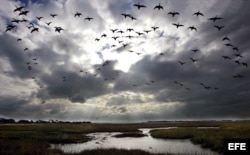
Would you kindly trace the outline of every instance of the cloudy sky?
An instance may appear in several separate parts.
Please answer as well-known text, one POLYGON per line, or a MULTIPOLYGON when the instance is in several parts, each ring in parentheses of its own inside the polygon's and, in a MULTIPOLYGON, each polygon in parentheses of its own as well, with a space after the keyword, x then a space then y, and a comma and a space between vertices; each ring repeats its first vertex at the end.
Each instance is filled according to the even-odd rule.
POLYGON ((50 119, 84 121, 132 121, 214 119, 250 119, 250 82, 249 78, 250 44, 250 20, 250 0, 211 0, 207 1, 195 0, 96 0, 89 1, 77 0, 1 0, 0 9, 0 117, 5 117, 19 119, 50 119), (133 5, 139 3, 147 7, 139 9, 133 5), (163 10, 153 9, 159 4, 163 6, 163 10), (173 17, 168 12, 177 12, 180 14, 173 17), (207 19, 217 17, 223 18, 215 21, 207 19), (56 27, 62 27, 60 33, 55 31, 56 27), (21 6, 25 7, 14 12, 15 9, 21 6), (185 25, 177 28, 174 24, 178 24, 185 25), (193 15, 199 11, 204 15, 193 15), (21 13, 25 11, 29 11, 26 16, 21 13), (94 18, 89 21, 84 18, 88 17, 94 18), (78 12, 82 16, 74 16, 78 12), (126 18, 122 14, 130 14, 126 18), (38 31, 30 32, 38 27, 38 31), (219 31, 215 26, 222 27, 219 31), (191 30, 192 25, 197 30, 191 30), (153 27, 159 27, 154 32, 153 27), (43 17, 39 21, 36 17, 43 17), (53 18, 51 14, 58 15, 53 18), (117 29, 113 34, 112 29, 117 29))

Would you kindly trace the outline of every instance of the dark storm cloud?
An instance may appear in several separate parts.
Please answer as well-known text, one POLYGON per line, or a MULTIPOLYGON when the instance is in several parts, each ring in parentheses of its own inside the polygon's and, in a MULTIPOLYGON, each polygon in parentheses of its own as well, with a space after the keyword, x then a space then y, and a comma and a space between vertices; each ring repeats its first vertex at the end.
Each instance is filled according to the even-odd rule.
POLYGON ((85 102, 85 99, 88 98, 95 97, 109 92, 108 91, 106 84, 103 79, 94 77, 93 75, 81 76, 80 73, 78 74, 75 72, 67 71, 62 69, 62 70, 58 69, 53 71, 53 75, 43 75, 41 78, 41 82, 42 80, 45 86, 46 84, 46 89, 43 89, 39 92, 38 97, 45 98, 63 98, 67 99, 68 98, 73 102, 85 102), (66 79, 64 82, 63 76, 65 75, 66 79))
POLYGON ((5 96, 0 98, 0 111, 1 115, 4 115, 9 116, 9 115, 13 116, 18 117, 19 114, 23 112, 19 110, 25 105, 25 103, 26 105, 28 101, 20 99, 21 98, 15 98, 12 96, 5 96))
MULTIPOLYGON (((13 37, 7 34, 4 34, 0 36, 0 41, 2 44, 1 43, 0 55, 3 57, 7 58, 14 70, 13 72, 7 71, 11 76, 17 76, 21 78, 27 78, 29 75, 30 71, 28 69, 28 65, 26 64, 28 61, 29 63, 31 58, 28 56, 28 54, 21 45, 16 42, 16 38, 13 37), (13 43, 14 41, 14 45, 13 43), (10 45, 11 43, 11 47, 10 45)), ((35 67, 32 71, 37 72, 37 70, 35 67)), ((31 65, 34 66, 34 64, 31 65)))

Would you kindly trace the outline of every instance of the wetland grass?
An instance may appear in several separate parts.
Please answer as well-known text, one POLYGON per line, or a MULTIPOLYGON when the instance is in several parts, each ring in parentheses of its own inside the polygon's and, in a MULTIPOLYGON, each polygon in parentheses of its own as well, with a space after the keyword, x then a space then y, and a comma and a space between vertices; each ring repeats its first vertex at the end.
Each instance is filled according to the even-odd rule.
MULTIPOLYGON (((250 138, 250 122, 164 122, 158 123, 144 123, 122 124, 73 124, 67 123, 31 124, 0 124, 0 154, 26 154, 24 155, 34 154, 38 155, 43 154, 64 154, 61 150, 50 149, 50 144, 82 143, 90 140, 90 137, 85 136, 85 134, 96 132, 122 132, 124 136, 134 133, 133 136, 141 132, 137 129, 143 128, 176 127, 186 127, 184 128, 180 128, 156 130, 151 132, 152 136, 158 138, 175 138, 179 139, 188 138, 194 143, 200 144, 204 147, 208 147, 221 152, 223 145, 223 138, 250 138), (198 129, 194 127, 213 127, 215 126, 220 128, 214 129, 198 129)), ((97 154, 103 151, 96 150, 97 154)), ((114 149, 113 152, 117 153, 117 149, 114 149)), ((107 152, 103 154, 111 154, 113 153, 107 152)), ((132 154, 133 151, 127 154, 132 154)), ((140 154, 140 151, 135 153, 140 154)), ((128 149, 124 151, 127 153, 128 149)), ((105 151, 111 151, 109 149, 105 151)))

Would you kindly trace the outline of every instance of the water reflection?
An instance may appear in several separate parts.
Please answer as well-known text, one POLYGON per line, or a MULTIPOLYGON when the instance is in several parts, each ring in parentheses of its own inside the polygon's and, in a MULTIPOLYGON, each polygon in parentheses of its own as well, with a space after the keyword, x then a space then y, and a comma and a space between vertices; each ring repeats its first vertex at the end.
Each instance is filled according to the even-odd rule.
MULTIPOLYGON (((152 129, 148 129, 144 128, 146 129, 139 129, 143 132, 142 133, 147 135, 148 136, 137 138, 133 138, 129 137, 123 138, 118 138, 112 137, 115 135, 120 134, 122 134, 118 132, 106 133, 92 133, 87 135, 93 137, 93 139, 92 140, 85 143, 75 144, 52 145, 52 148, 55 148, 63 150, 63 152, 68 153, 77 153, 86 150, 90 150, 100 148, 106 149, 110 148, 125 149, 138 149, 146 151, 153 153, 169 153, 192 154, 213 155, 217 155, 219 154, 208 149, 204 149, 199 146, 200 145, 195 145, 189 140, 172 140, 156 139, 152 137, 151 138, 149 131, 152 129)), ((174 127, 169 127, 171 128, 166 128, 169 129, 174 127)), ((156 128, 159 129, 163 129, 161 128, 156 128)))

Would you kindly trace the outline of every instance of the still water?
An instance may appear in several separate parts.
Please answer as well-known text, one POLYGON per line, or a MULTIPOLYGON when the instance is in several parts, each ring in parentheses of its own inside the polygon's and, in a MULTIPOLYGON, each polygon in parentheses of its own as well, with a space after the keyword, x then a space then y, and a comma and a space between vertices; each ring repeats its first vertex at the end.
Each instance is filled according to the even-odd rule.
MULTIPOLYGON (((104 149, 112 148, 123 149, 137 149, 142 150, 153 153, 172 153, 181 154, 214 155, 219 155, 219 154, 215 152, 208 149, 201 148, 199 145, 195 145, 189 140, 171 140, 173 139, 166 140, 162 139, 158 139, 151 137, 149 131, 152 129, 143 128, 145 129, 138 129, 141 130, 143 134, 147 135, 148 136, 137 138, 128 137, 124 138, 116 138, 112 136, 116 135, 121 133, 118 132, 104 133, 95 133, 87 134, 87 136, 89 136, 93 138, 92 140, 85 143, 75 144, 55 144, 57 145, 52 144, 51 147, 59 149, 66 153, 78 153, 85 150, 90 150, 99 148, 104 149)), ((171 129, 169 128, 160 128, 163 129, 171 129)))

